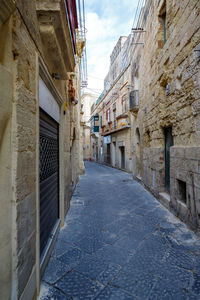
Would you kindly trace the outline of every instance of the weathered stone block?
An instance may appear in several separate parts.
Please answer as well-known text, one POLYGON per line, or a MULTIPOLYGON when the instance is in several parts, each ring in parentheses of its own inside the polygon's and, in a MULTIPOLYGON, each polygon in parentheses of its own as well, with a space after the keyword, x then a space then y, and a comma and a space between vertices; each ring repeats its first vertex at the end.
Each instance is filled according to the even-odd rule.
POLYGON ((11 116, 12 108, 12 75, 4 66, 0 65, 0 86, 4 87, 5 88, 1 89, 0 98, 0 144, 4 133, 6 125, 8 121, 11 116))
POLYGON ((177 111, 177 119, 183 120, 184 119, 188 118, 192 115, 191 106, 188 105, 188 106, 182 108, 177 111))
POLYGON ((18 151, 28 151, 32 152, 36 151, 36 135, 35 128, 30 128, 19 125, 17 125, 16 128, 16 133, 17 143, 16 148, 17 146, 18 151))
MULTIPOLYGON (((18 106, 20 106, 19 109, 21 112, 21 113, 25 111, 28 113, 30 112, 34 114, 36 114, 37 105, 36 100, 36 96, 35 96, 30 92, 26 89, 24 85, 20 84, 21 85, 17 86, 17 91, 15 99, 17 107, 17 111, 18 110, 18 106)), ((18 116, 19 120, 19 121, 23 121, 20 118, 20 111, 18 116)), ((36 124, 32 123, 32 127, 35 127, 35 125, 36 124)), ((33 119, 33 116, 32 117, 33 119)))
POLYGON ((200 131, 200 114, 199 114, 195 116, 194 119, 194 123, 195 131, 200 131))
POLYGON ((184 169, 182 169, 178 168, 180 169, 175 169, 175 178, 183 181, 186 181, 187 173, 184 169))
POLYGON ((192 105, 192 109, 193 115, 197 115, 200 114, 200 100, 195 101, 192 105))
POLYGON ((20 177, 17 181, 16 179, 16 196, 17 202, 20 201, 21 201, 30 194, 35 192, 35 182, 36 178, 35 177, 35 173, 32 173, 27 176, 20 177))
POLYGON ((188 160, 188 158, 185 162, 185 169, 186 171, 190 171, 193 172, 198 173, 198 160, 188 160))
MULTIPOLYGON (((27 107, 24 107, 19 105, 17 106, 16 115, 16 121, 19 125, 24 126, 30 128, 35 128, 36 120, 36 114, 27 109, 27 107)), ((32 99, 28 99, 31 101, 32 101, 32 99)))
POLYGON ((195 187, 199 188, 200 190, 200 174, 194 174, 194 183, 195 187))
POLYGON ((200 188, 196 188, 195 186, 195 200, 200 202, 200 188))
POLYGON ((31 214, 30 213, 26 216, 25 220, 19 220, 18 227, 17 243, 17 247, 18 253, 24 247, 27 241, 30 236, 31 235, 35 232, 36 228, 36 212, 35 212, 31 214))
MULTIPOLYGON (((175 178, 176 174, 175 176, 176 170, 175 168, 171 168, 170 166, 170 178, 174 178, 175 178)), ((170 180, 171 180, 172 179, 170 179, 170 180)))
POLYGON ((200 147, 186 147, 185 150, 185 158, 188 159, 196 160, 200 160, 200 147))
POLYGON ((170 148, 170 157, 183 158, 185 157, 185 147, 178 147, 174 146, 170 148))
POLYGON ((22 201, 17 203, 17 219, 21 221, 21 222, 25 222, 28 217, 29 219, 29 215, 33 215, 31 214, 35 213, 36 207, 36 192, 33 192, 33 193, 29 195, 22 201))
POLYGON ((195 200, 196 202, 194 191, 194 186, 191 184, 187 184, 187 205, 190 212, 191 210, 191 212, 194 216, 195 210, 195 200))
POLYGON ((175 160, 175 167, 176 169, 180 169, 184 170, 185 168, 186 161, 185 158, 177 158, 179 157, 175 158, 174 162, 175 160))
MULTIPOLYGON (((17 179, 19 179, 24 176, 28 176, 31 174, 35 174, 36 176, 36 154, 35 152, 25 151, 27 152, 23 151, 25 152, 19 152, 17 158, 17 171, 16 176, 17 174, 17 179)), ((31 183, 34 185, 35 185, 35 182, 31 183)))
POLYGON ((18 284, 19 295, 21 295, 27 283, 33 267, 35 264, 35 259, 36 255, 35 250, 35 232, 29 239, 26 243, 23 249, 21 249, 21 250, 18 257, 19 257, 18 264, 18 270, 19 282, 18 280, 19 286, 18 284))

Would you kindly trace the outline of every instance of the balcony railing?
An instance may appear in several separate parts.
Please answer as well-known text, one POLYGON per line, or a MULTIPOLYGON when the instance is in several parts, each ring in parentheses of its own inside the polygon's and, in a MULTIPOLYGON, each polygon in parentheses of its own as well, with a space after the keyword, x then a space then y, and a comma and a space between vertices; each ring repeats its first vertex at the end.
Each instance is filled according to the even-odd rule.
POLYGON ((139 108, 139 92, 138 90, 134 90, 130 92, 129 97, 129 110, 135 112, 137 112, 139 108))
POLYGON ((76 52, 76 33, 75 29, 78 28, 77 12, 76 7, 76 1, 74 0, 65 0, 66 10, 69 20, 70 25, 70 29, 73 42, 74 49, 76 52))

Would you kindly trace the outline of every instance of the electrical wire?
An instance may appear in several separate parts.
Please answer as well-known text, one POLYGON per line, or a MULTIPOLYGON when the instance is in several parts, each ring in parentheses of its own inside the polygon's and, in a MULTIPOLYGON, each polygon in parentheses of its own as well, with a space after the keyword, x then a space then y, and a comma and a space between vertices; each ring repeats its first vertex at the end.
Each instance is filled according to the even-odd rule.
POLYGON ((138 8, 139 10, 140 1, 142 0, 138 0, 136 11, 133 23, 132 27, 133 29, 135 24, 136 26, 135 22, 136 23, 137 16, 138 8))
MULTIPOLYGON (((136 37, 138 38, 140 35, 141 34, 137 35, 136 33, 133 33, 132 28, 137 27, 135 28, 140 28, 139 24, 142 22, 142 18, 141 11, 142 13, 142 8, 145 2, 145 0, 138 0, 137 7, 136 9, 134 18, 133 23, 131 30, 131 33, 128 38, 128 43, 127 52, 130 52, 130 49, 134 42, 136 37)), ((107 81, 111 86, 110 85, 111 90, 108 92, 111 93, 119 92, 119 90, 118 86, 122 86, 122 84, 121 83, 117 83, 112 86, 113 82, 114 81, 107 81)), ((103 81, 106 79, 99 78, 91 75, 90 75, 87 76, 89 77, 103 81)), ((131 52, 132 54, 135 49, 136 47, 136 44, 131 52)), ((107 94, 108 95, 107 91, 105 94, 105 95, 107 94)), ((111 94, 110 99, 112 96, 111 94)), ((132 56, 131 54, 130 57, 132 56)), ((94 89, 89 89, 92 90, 94 89)), ((120 78, 119 79, 120 81, 120 78)))

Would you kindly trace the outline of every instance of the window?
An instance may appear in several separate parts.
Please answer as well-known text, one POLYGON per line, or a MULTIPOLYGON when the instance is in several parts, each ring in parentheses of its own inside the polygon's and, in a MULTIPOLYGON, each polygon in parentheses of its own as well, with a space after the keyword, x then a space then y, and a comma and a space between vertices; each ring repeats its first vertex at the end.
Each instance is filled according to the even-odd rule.
POLYGON ((110 107, 106 112, 106 118, 107 122, 110 122, 110 107))
POLYGON ((112 73, 112 77, 113 81, 116 79, 117 75, 117 67, 118 67, 116 62, 113 66, 112 73))
POLYGON ((125 113, 126 111, 126 98, 125 94, 122 98, 122 113, 125 113))
POLYGON ((178 194, 179 200, 185 203, 186 203, 187 199, 186 194, 186 182, 185 182, 181 180, 177 180, 178 186, 178 194))
POLYGON ((103 124, 103 119, 101 115, 100 117, 100 124, 101 128, 103 124))
POLYGON ((117 125, 116 120, 116 110, 113 111, 114 124, 114 128, 115 130, 117 126, 115 125, 117 125))
POLYGON ((167 31, 166 30, 167 26, 165 25, 167 25, 166 20, 166 11, 161 17, 163 25, 163 35, 164 45, 166 43, 167 39, 167 31))
POLYGON ((126 52, 124 52, 122 58, 122 71, 126 68, 127 64, 127 56, 126 52))
POLYGON ((106 91, 108 91, 110 87, 109 81, 106 81, 105 83, 105 87, 106 91))
POLYGON ((167 27, 166 12, 166 3, 165 1, 161 9, 160 10, 159 15, 159 19, 161 26, 162 40, 161 39, 160 41, 160 46, 163 42, 164 45, 166 43, 167 39, 167 27), (162 43, 161 42, 162 41, 162 43))

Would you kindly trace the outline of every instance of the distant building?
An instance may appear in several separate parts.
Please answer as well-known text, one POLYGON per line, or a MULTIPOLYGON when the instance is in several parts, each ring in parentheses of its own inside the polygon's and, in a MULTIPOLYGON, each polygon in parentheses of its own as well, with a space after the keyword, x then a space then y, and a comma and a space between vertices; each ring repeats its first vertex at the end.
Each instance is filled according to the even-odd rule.
POLYGON ((91 128, 90 125, 91 109, 92 105, 96 102, 96 99, 97 97, 90 93, 84 93, 82 96, 82 103, 83 121, 83 159, 85 160, 89 160, 91 157, 91 145, 90 132, 91 128))
POLYGON ((111 166, 131 172, 132 168, 131 129, 132 116, 130 112, 129 100, 130 82, 130 60, 131 40, 131 36, 127 37, 120 37, 110 56, 110 66, 109 71, 104 81, 104 87, 103 96, 99 102, 93 107, 92 118, 96 118, 96 122, 98 119, 99 130, 99 134, 92 134, 92 140, 91 145, 93 149, 93 159, 102 163, 105 163, 111 166))
POLYGON ((93 159, 106 164, 132 172, 134 178, 142 181, 146 187, 159 198, 162 203, 182 219, 197 229, 200 224, 200 113, 200 52, 199 1, 171 1, 161 0, 155 1, 147 0, 140 13, 137 27, 132 29, 132 34, 128 37, 120 37, 111 55, 109 72, 105 79, 104 95, 100 102, 92 108, 92 117, 99 117, 99 133, 91 134, 91 146, 94 150, 93 159))

